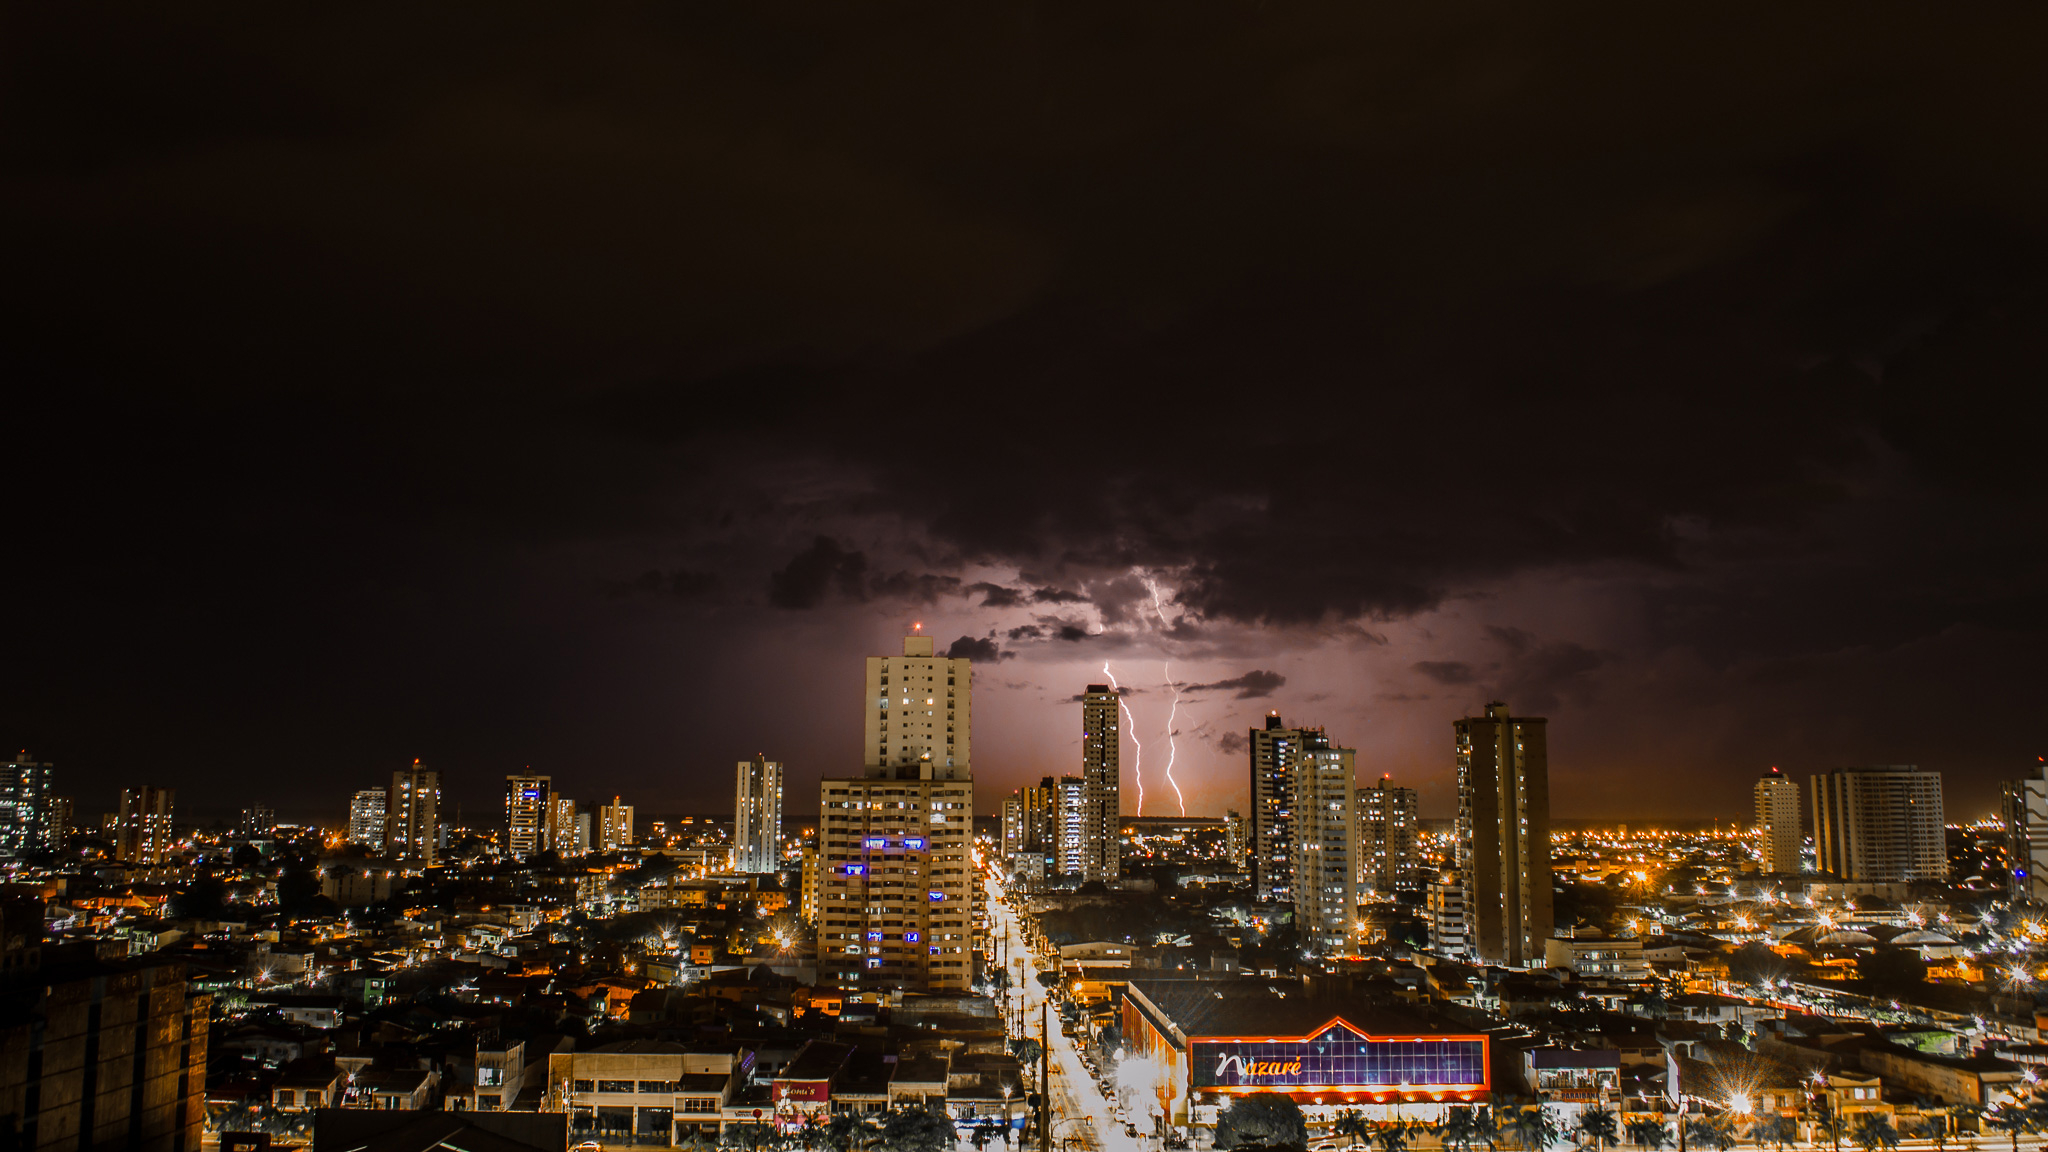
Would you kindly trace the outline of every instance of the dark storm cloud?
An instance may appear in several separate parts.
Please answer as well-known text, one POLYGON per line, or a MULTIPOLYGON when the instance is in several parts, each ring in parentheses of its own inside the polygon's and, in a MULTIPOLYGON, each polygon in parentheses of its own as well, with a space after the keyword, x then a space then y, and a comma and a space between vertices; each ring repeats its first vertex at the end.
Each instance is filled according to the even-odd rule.
POLYGON ((822 603, 828 592, 835 589, 847 597, 862 598, 865 592, 863 581, 867 565, 863 552, 845 550, 838 541, 819 535, 810 547, 790 560, 786 566, 770 575, 768 583, 768 601, 773 606, 786 609, 812 609, 822 603))
POLYGON ((990 664, 1013 657, 1013 653, 1003 652, 992 639, 967 636, 961 636, 948 647, 945 654, 948 658, 965 658, 981 663, 990 664))
POLYGON ((1192 684, 1185 687, 1184 691, 1191 693, 1222 690, 1234 691, 1236 699, 1243 699, 1269 697, 1276 689, 1287 684, 1287 676, 1271 671, 1254 669, 1235 677, 1207 683, 1192 684))
POLYGON ((1473 683, 1476 678, 1475 672, 1469 664, 1461 661, 1417 661, 1413 666, 1415 670, 1431 680, 1447 686, 1463 685, 1473 683))
MULTIPOLYGON (((422 735, 524 761, 511 733, 562 706, 517 669, 613 669, 667 600, 727 613, 687 642, 742 644, 758 606, 825 613, 973 596, 989 612, 1055 602, 1076 612, 1004 631, 1013 644, 1175 626, 1175 642, 1238 623, 1352 638, 1527 573, 1634 574, 1644 653, 1617 653, 1543 623, 1487 652, 1415 665, 1418 680, 1573 703, 1645 653, 1683 651, 1718 669, 1969 637, 1983 685, 2045 686, 2022 654, 2047 621, 2044 479, 2032 442, 2048 413, 2048 171, 2026 149, 2048 126, 2034 59, 2044 12, 1744 6, 1678 11, 1608 3, 1542 14, 1435 6, 904 9, 578 10, 456 5, 394 15, 363 7, 245 19, 218 9, 15 11, 0 79, 0 205, 11 273, 0 293, 0 370, 12 384, 9 603, 38 606, 13 642, 0 728, 99 733, 107 761, 210 746, 227 716, 263 715, 248 764, 359 724, 346 756, 392 755, 422 735), (1131 574, 1161 573, 1164 603, 1131 574)), ((618 726, 578 716, 542 738, 567 755, 618 726)), ((673 741, 647 722, 624 759, 665 763, 673 741)), ((1799 690, 1813 707, 1855 707, 1819 676, 1799 690)))
POLYGON ((1025 602, 1023 595, 1014 589, 987 582, 978 582, 967 587, 966 592, 971 595, 981 595, 980 607, 999 609, 1013 608, 1025 602))

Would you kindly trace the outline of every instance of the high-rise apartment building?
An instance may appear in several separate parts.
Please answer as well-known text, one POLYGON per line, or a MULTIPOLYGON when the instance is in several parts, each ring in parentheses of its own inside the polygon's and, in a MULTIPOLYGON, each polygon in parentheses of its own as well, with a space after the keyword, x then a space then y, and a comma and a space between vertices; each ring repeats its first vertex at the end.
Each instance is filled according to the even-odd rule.
POLYGON ((274 830, 277 823, 274 809, 265 804, 256 804, 241 808, 237 826, 237 833, 244 837, 257 837, 270 835, 274 830))
POLYGON ((1236 810, 1228 810, 1225 817, 1226 853, 1232 867, 1241 872, 1247 868, 1250 842, 1250 822, 1244 815, 1236 810))
POLYGON ((1294 763, 1302 748, 1307 731, 1285 727, 1277 711, 1266 715, 1263 728, 1251 728, 1248 738, 1250 769, 1250 853, 1254 900, 1292 902, 1293 867, 1294 763))
POLYGON ((1324 955, 1353 953, 1353 930, 1356 920, 1358 871, 1354 749, 1333 747, 1321 731, 1306 735, 1300 754, 1294 758, 1292 844, 1294 924, 1304 947, 1324 955))
POLYGON ((2003 783, 2001 812, 2007 835, 2009 864, 2008 890, 2014 902, 2048 903, 2048 760, 2038 761, 2031 777, 2003 783))
POLYGON ((507 828, 506 853, 516 860, 525 860, 546 848, 546 830, 551 794, 551 776, 523 773, 507 775, 506 802, 507 828))
POLYGON ((1048 775, 1037 785, 1020 788, 1003 802, 1001 852, 1006 868, 1014 869, 1017 855, 1024 852, 1045 853, 1053 839, 1056 782, 1048 775))
POLYGON ((971 779, 971 668, 969 659, 935 656, 931 637, 916 635, 904 638, 902 656, 867 658, 864 767, 869 777, 883 772, 896 779, 971 779))
POLYGON ((1054 786, 1054 817, 1056 832, 1050 860, 1052 869, 1059 875, 1079 878, 1083 873, 1085 858, 1084 844, 1089 831, 1086 781, 1077 776, 1061 776, 1054 786))
POLYGON ((1547 766, 1547 720, 1512 716, 1505 702, 1489 702, 1483 715, 1453 721, 1459 805, 1455 833, 1458 870, 1462 875, 1472 931, 1472 950, 1482 963, 1511 967, 1537 967, 1547 963, 1547 942, 1553 931, 1552 881, 1547 766))
MULTIPOLYGON (((0 1025, 0 1045, 17 1057, 0 1063, 0 1099, 7 1101, 14 1147, 50 1150, 120 1149, 141 1152, 199 1152, 205 1125, 205 1092, 211 994, 190 987, 184 965, 151 959, 110 963, 77 960, 48 963, 10 989, 10 1011, 0 1025)), ((11 937, 18 929, 12 922, 5 925, 11 937)))
POLYGON ((738 762, 737 769, 733 870, 740 873, 768 873, 782 869, 783 770, 780 762, 770 762, 758 754, 753 760, 738 762))
POLYGON ((1367 891, 1383 895, 1401 891, 1416 891, 1421 887, 1420 857, 1418 849, 1418 795, 1414 789, 1395 786, 1385 773, 1378 781, 1358 789, 1360 884, 1367 891))
POLYGON ((1947 877, 1947 854, 1941 775, 1937 772, 1923 771, 1912 765, 1848 767, 1811 777, 1811 793, 1817 868, 1849 881, 1944 881, 1947 877))
POLYGON ((62 836, 53 828, 51 791, 53 765, 35 761, 24 749, 10 762, 0 765, 0 857, 18 858, 35 851, 57 848, 62 836))
POLYGON ((387 796, 385 822, 385 856, 407 869, 420 870, 435 866, 438 861, 440 785, 437 771, 423 769, 416 758, 409 767, 394 772, 387 796))
POLYGON ((71 832, 75 829, 75 803, 73 798, 68 796, 52 796, 50 800, 50 814, 48 822, 49 835, 52 846, 61 848, 71 832))
POLYGON ((546 845, 562 857, 588 853, 587 825, 580 821, 577 805, 573 798, 552 792, 548 804, 546 845))
POLYGON ((634 844, 634 807, 622 804, 622 797, 615 796, 612 805, 600 805, 598 823, 598 852, 609 853, 621 851, 634 844))
POLYGON ((123 790, 115 831, 116 854, 119 859, 133 863, 156 864, 165 861, 173 847, 173 791, 146 785, 123 790))
POLYGON ((351 798, 347 836, 350 842, 381 852, 385 845, 385 823, 390 794, 389 789, 364 789, 354 792, 351 798))
POLYGON ((868 658, 866 773, 860 778, 822 779, 816 898, 820 976, 858 998, 893 990, 963 993, 971 988, 983 942, 982 892, 972 858, 974 796, 968 757, 971 669, 969 660, 932 657, 929 637, 906 637, 903 657, 868 658))
POLYGON ((1465 961, 1473 959, 1472 939, 1473 933, 1465 883, 1461 875, 1454 871, 1446 871, 1430 877, 1425 886, 1425 922, 1428 930, 1430 950, 1440 956, 1465 961))
POLYGON ((1082 773, 1086 828, 1081 851, 1081 871, 1084 882, 1096 881, 1114 885, 1120 876, 1120 698, 1106 685, 1088 685, 1082 699, 1082 773))
POLYGON ((1796 874, 1802 870, 1801 853, 1804 838, 1801 824, 1798 786, 1774 765, 1754 785, 1755 819, 1761 842, 1762 868, 1765 873, 1796 874))

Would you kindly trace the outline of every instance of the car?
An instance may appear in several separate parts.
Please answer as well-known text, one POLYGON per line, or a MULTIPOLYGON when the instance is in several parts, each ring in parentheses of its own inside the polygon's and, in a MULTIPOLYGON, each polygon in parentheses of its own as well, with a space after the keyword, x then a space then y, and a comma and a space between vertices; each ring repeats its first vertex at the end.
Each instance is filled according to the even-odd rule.
POLYGON ((571 1152, 604 1152, 604 1146, 598 1141, 583 1141, 572 1146, 571 1152))

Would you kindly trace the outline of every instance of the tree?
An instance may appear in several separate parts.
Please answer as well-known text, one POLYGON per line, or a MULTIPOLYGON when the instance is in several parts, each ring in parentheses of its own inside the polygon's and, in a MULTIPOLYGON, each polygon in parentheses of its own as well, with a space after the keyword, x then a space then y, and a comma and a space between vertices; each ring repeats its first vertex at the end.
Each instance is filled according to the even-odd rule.
POLYGON ((1354 1108, 1338 1114, 1332 1126, 1332 1135, 1349 1139, 1348 1148, 1371 1144, 1375 1124, 1362 1113, 1354 1108))
POLYGON ((1024 1037, 1010 1039, 1009 1044, 1012 1052, 1027 1068, 1034 1067, 1043 1056, 1043 1048, 1039 1041, 1024 1037))
POLYGON ((1897 1148, 1901 1139, 1900 1134, 1889 1118, 1875 1113, 1865 1113, 1859 1116, 1851 1134, 1852 1140, 1865 1152, 1877 1152, 1881 1148, 1888 1150, 1897 1148))
POLYGON ((1913 1135, 1929 1141, 1938 1152, 1944 1152, 1950 1136, 1950 1119, 1944 1112, 1926 1113, 1914 1127, 1913 1135))
POLYGON ((1726 1152, 1735 1146, 1736 1138, 1731 1118, 1725 1115, 1691 1118, 1684 1121, 1684 1133, 1688 1142, 1695 1147, 1708 1149, 1712 1152, 1726 1152))
POLYGON ((217 919, 225 906, 227 891, 225 885, 210 873, 200 876, 172 899, 167 910, 173 919, 217 919))
POLYGON ((865 1146, 873 1135, 872 1126, 865 1116, 853 1114, 838 1114, 831 1117, 824 1126, 820 1136, 823 1144, 834 1152, 853 1152, 865 1146))
POLYGON ((1275 1093, 1254 1093, 1236 1098, 1219 1116, 1215 1132, 1215 1148, 1228 1149, 1249 1144, 1305 1149, 1307 1142, 1307 1125, 1301 1109, 1290 1097, 1275 1093))
POLYGON ((1544 1107, 1529 1105, 1517 1109, 1507 1117, 1507 1130, 1526 1152, 1542 1152, 1563 1138, 1563 1131, 1554 1113, 1544 1107))
POLYGON ((1470 1152, 1474 1145, 1480 1142, 1474 1109, 1470 1107, 1457 1107, 1447 1110, 1443 1123, 1437 1127, 1437 1133, 1445 1149, 1451 1152, 1470 1152))
POLYGON ((1772 1144, 1783 1150, 1798 1140, 1798 1125, 1793 1118, 1781 1115, 1774 1115, 1758 1121, 1752 1128, 1750 1135, 1759 1145, 1772 1144))
POLYGON ((1615 1147, 1619 1142, 1619 1131, 1615 1114, 1606 1108, 1591 1108, 1582 1112, 1578 1118, 1576 1128, 1596 1150, 1615 1147))
POLYGON ((1395 1120, 1379 1123, 1374 1132, 1374 1141, 1381 1152, 1407 1152, 1417 1127, 1413 1122, 1395 1120))
POLYGON ((1630 1142, 1650 1152, 1658 1152, 1671 1142, 1671 1131, 1669 1126, 1661 1117, 1644 1114, 1630 1119, 1624 1124, 1630 1142))
POLYGON ((763 1152, 777 1144, 777 1134, 771 1125, 756 1123, 741 1123, 727 1126, 722 1136, 722 1144, 727 1147, 741 1149, 747 1152, 763 1152))
POLYGON ((1996 1131, 2006 1133, 2010 1138, 2013 1152, 2018 1152, 2018 1136, 2036 1127, 2035 1119, 2027 1109, 2010 1101, 2006 1101, 1984 1113, 1982 1118, 1984 1123, 1996 1131))
POLYGON ((881 1134, 883 1146, 894 1152, 946 1152, 955 1145, 957 1137, 950 1120, 923 1107, 906 1107, 893 1110, 887 1115, 881 1134))

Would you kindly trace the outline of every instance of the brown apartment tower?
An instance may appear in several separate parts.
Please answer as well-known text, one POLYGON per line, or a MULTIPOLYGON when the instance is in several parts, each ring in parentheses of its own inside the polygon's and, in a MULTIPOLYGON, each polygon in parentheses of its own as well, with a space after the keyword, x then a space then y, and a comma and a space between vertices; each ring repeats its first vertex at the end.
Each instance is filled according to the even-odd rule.
POLYGON ((1553 914, 1545 718, 1511 717, 1507 705, 1498 701, 1487 704, 1484 715, 1453 721, 1459 803, 1456 831, 1457 861, 1465 880, 1476 955, 1482 963, 1512 967, 1540 966, 1546 960, 1546 943, 1553 933, 1553 914))

